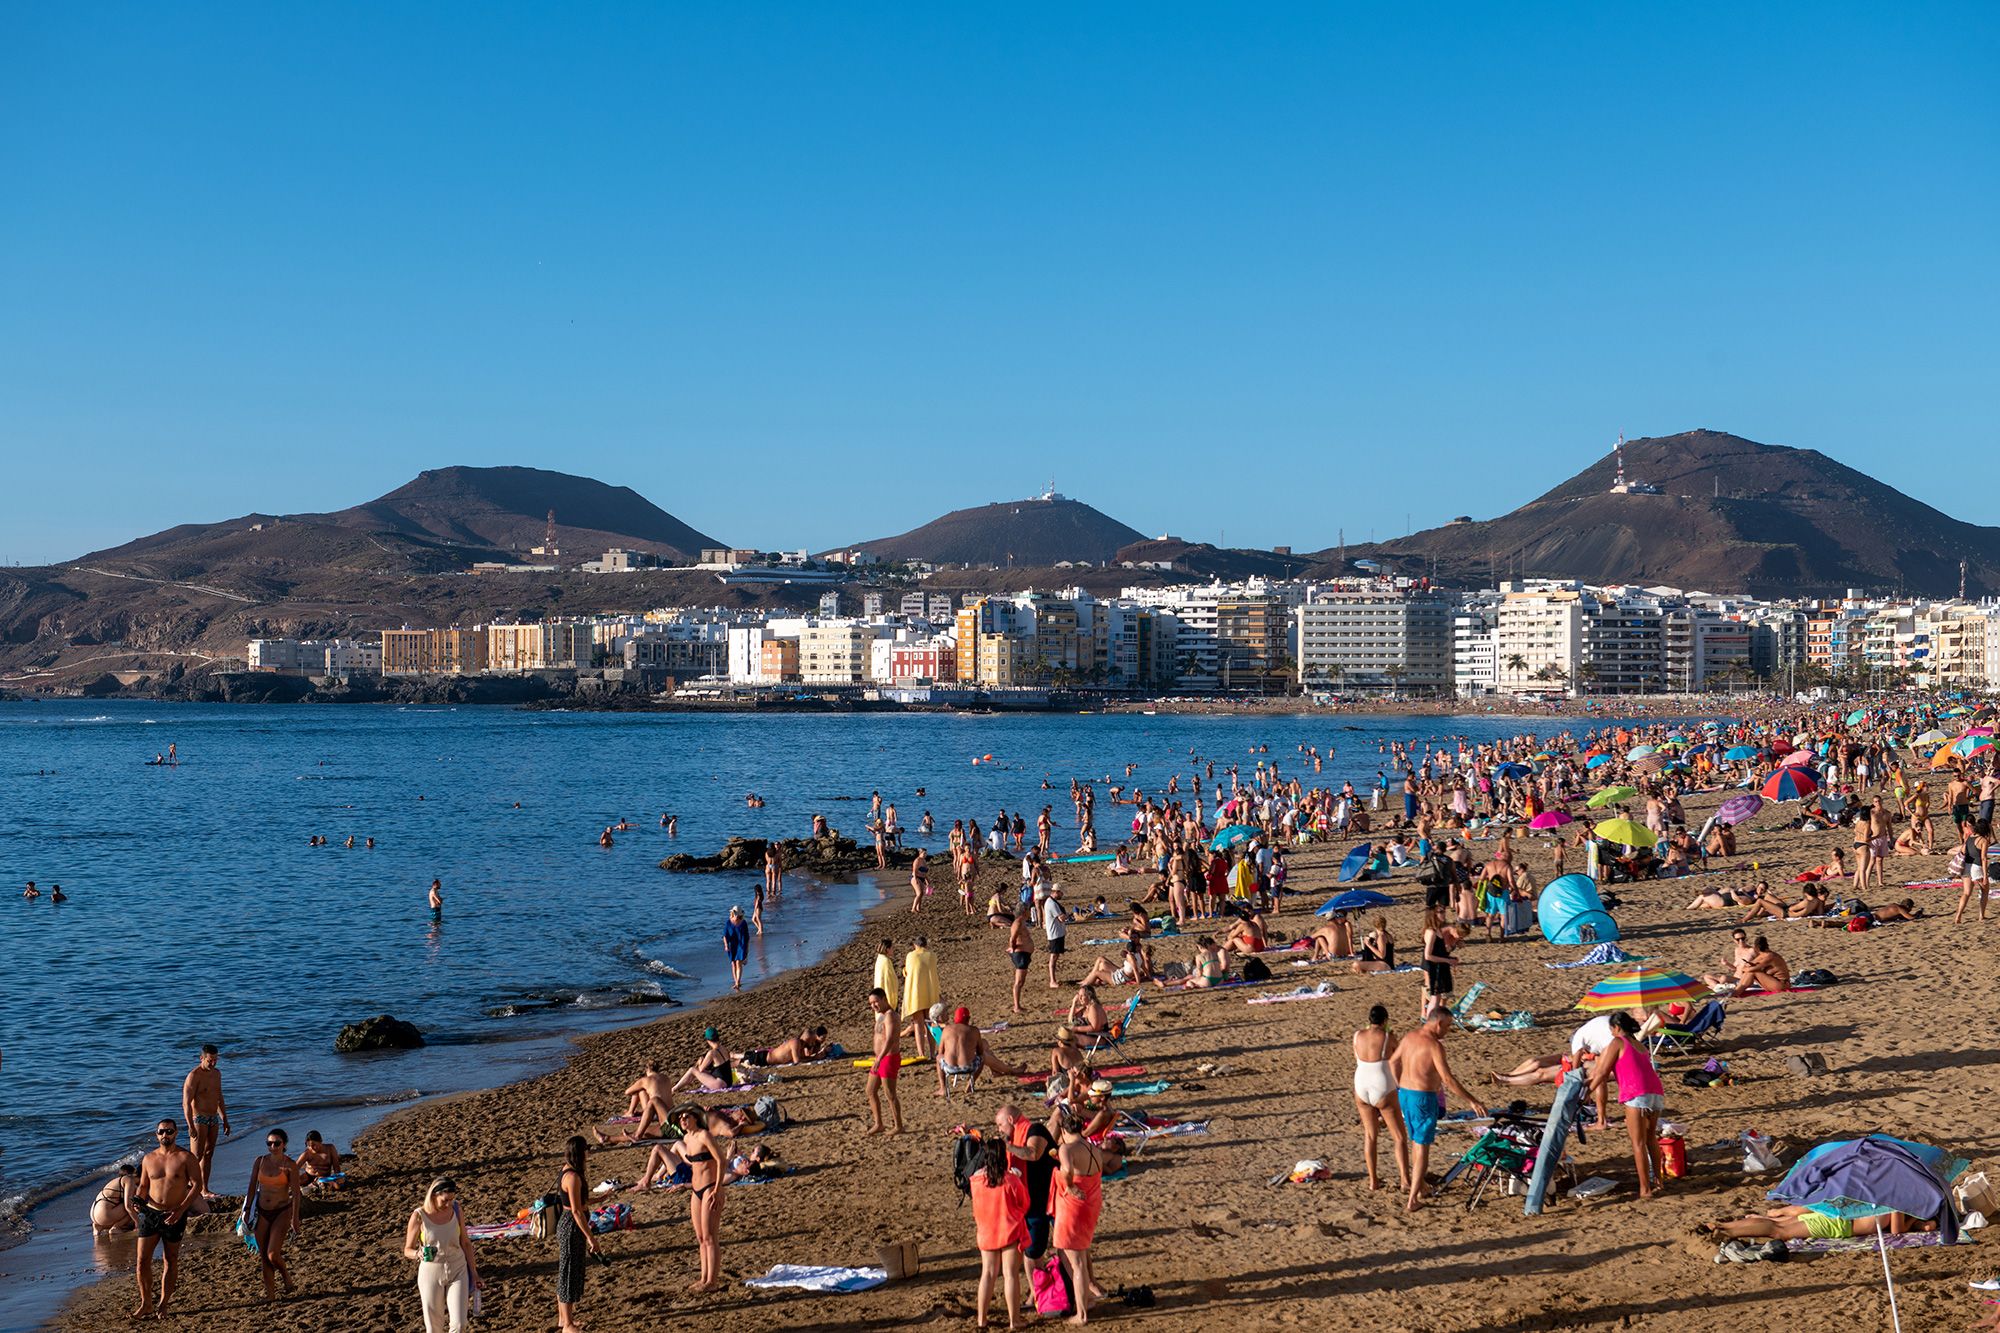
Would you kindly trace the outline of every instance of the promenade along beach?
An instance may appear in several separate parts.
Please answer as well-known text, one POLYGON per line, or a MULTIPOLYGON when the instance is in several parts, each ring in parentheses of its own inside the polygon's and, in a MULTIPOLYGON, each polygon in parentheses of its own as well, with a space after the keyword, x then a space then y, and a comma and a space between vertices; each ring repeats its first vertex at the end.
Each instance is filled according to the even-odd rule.
MULTIPOLYGON (((1114 971, 1161 842, 1211 843, 1219 784, 1236 820, 1286 849, 1285 896, 1254 928, 1279 947, 1330 921, 1312 911, 1343 888, 1387 895, 1351 918, 1358 935, 1380 914, 1405 965, 1425 957, 1425 894, 1416 864, 1339 884, 1350 851, 1395 841, 1407 758, 1426 841, 1490 867, 1503 830, 1529 906, 1556 871, 1551 844, 1617 815, 1694 836, 1743 777, 1757 793, 1803 733, 1820 789, 1772 799, 1729 829, 1735 850, 1694 857, 1694 875, 1603 884, 1624 953, 1735 990, 1731 928, 1751 908, 1688 905, 1765 883, 1787 907, 1855 836, 1816 801, 1882 797, 1892 828, 1881 888, 1828 879, 1828 894, 1884 909, 1873 929, 1769 915, 1746 926, 1793 976, 1821 968, 1835 979, 1817 989, 1730 997, 1717 1041, 1656 1059, 1684 1167, 1643 1201, 1623 1108, 1566 1145, 1578 1178, 1610 1182, 1587 1201, 1558 1185, 1535 1217, 1495 1177, 1476 1208, 1462 1177, 1410 1212, 1387 1135, 1368 1189, 1354 1089, 1354 1035, 1377 1003, 1404 1042, 1424 1018, 1425 969, 1367 974, 1284 947, 1225 959, 1233 985, 1179 989, 1105 981, 1096 996, 1114 1016, 1144 994, 1119 1042, 1089 1058, 1110 1074, 1114 1139, 1064 1160, 1107 1170, 1088 1252, 1097 1320, 1185 1329, 1357 1323, 1416 1329, 1889 1325, 1881 1256, 1864 1244, 1802 1241, 1788 1263, 1715 1261, 1723 1239, 1696 1229, 1761 1213, 1782 1173, 1745 1174, 1741 1132, 1768 1134, 1785 1167, 1813 1146, 1882 1131, 1992 1170, 1985 931, 1977 904, 1956 927, 1949 779, 1982 776, 1986 746, 1932 767, 1932 753, 1981 719, 1912 699, 1849 714, 1761 704, 1750 716, 1653 720, 1315 717, 728 718, 80 705, 0 707, 11 872, 40 886, 0 939, 0 965, 35 981, 6 1023, 5 1191, 20 1196, 106 1170, 180 1110, 180 1085, 203 1041, 218 1044, 239 1154, 281 1125, 295 1149, 333 1103, 460 1091, 409 1105, 347 1142, 344 1188, 305 1200, 287 1262, 299 1292, 265 1307, 257 1259, 216 1221, 192 1228, 168 1319, 207 1329, 420 1327, 416 1264, 401 1255, 405 1224, 436 1176, 451 1176, 468 1223, 501 1225, 557 1186, 565 1141, 590 1136, 584 1189, 640 1179, 647 1147, 603 1146, 648 1061, 675 1080, 712 1049, 752 1053, 823 1024, 847 1057, 788 1067, 734 1061, 743 1087, 673 1098, 712 1111, 776 1099, 784 1127, 717 1142, 752 1178, 720 1187, 720 1285, 703 1293, 689 1188, 605 1193, 630 1211, 601 1235, 575 1310, 584 1327, 858 1327, 973 1322, 980 1266, 972 1209, 952 1180, 958 1126, 992 1128, 1007 1104, 1038 1120, 1050 1109, 1002 1065, 1043 1072, 1087 970, 1114 971), (750 943, 744 993, 727 995, 727 910, 753 907, 758 873, 668 874, 664 855, 715 853, 727 837, 805 837, 816 814, 866 847, 873 792, 896 805, 905 848, 927 848, 934 891, 914 914, 907 861, 853 884, 788 878, 750 943), (903 1135, 866 1135, 871 987, 881 946, 899 973, 922 935, 941 1001, 982 1030, 990 1064, 974 1089, 939 1098, 936 1066, 911 1062, 898 1079, 903 1135), (1023 874, 1012 845, 980 857, 971 915, 961 910, 947 830, 1019 812, 1031 847, 1046 804, 1057 854, 1079 847, 1073 778, 1089 787, 1097 852, 1111 853, 1154 801, 1156 838, 1133 843, 1134 875, 1091 860, 1049 865, 1065 908, 1111 915, 1068 922, 1051 990, 1048 929, 1036 920, 1018 1014, 1008 927, 989 922, 988 899, 1014 910, 1023 874), (747 1286, 779 1265, 867 1268, 904 1241, 915 1245, 917 1274, 847 1294, 747 1286), (426 1029, 418 1051, 334 1057, 338 1026, 383 1011, 426 1029), (1933 850, 1895 855, 1921 777, 1933 850), (1533 810, 1577 815, 1549 837, 1507 821, 1533 810), (441 924, 424 898, 433 876, 444 881, 441 924), (1632 793, 1593 811, 1586 800, 1613 785, 1632 793), (1808 1053, 1826 1073, 1792 1073, 1787 1059, 1808 1053), (180 767, 143 764, 173 740, 180 767), (1921 919, 1887 920, 1907 898, 1921 919)), ((1555 1087, 1489 1082, 1569 1052, 1583 994, 1619 971, 1531 928, 1503 937, 1477 917, 1454 946, 1452 999, 1484 985, 1469 1013, 1497 1015, 1499 1031, 1452 1028, 1440 1039, 1453 1076, 1486 1108, 1546 1112, 1555 1087)), ((1952 1246, 1911 1215, 1886 1250, 1904 1328, 1968 1323, 1985 1309, 1966 1282, 1992 1275, 1979 1230, 1952 1246)), ((475 1239, 482 1329, 552 1325, 559 1246, 527 1235, 475 1239)), ((30 1317, 76 1330, 121 1326, 135 1304, 131 1239, 112 1237, 94 1251, 109 1277, 30 1317)), ((1148 902, 1150 966, 1169 976, 1232 924, 1202 914, 1173 933, 1171 902, 1148 902)), ((1429 1156, 1431 1184, 1484 1138, 1451 1092, 1429 1156)), ((1087 1074, 1074 1093, 1086 1128, 1099 1113, 1087 1074)), ((231 1170, 216 1211, 230 1216, 246 1172, 231 1170)))

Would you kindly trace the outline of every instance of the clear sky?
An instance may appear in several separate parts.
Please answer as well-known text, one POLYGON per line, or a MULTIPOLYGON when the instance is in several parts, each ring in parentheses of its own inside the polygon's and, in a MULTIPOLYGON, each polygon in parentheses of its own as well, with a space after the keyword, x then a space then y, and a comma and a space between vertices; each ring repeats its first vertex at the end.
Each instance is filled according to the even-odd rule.
POLYGON ((447 463, 544 465, 630 485, 700 529, 734 544, 813 548, 900 531, 952 508, 1058 487, 1150 533, 1307 549, 1508 509, 1586 465, 1615 439, 1704 426, 1819 449, 1969 520, 2000 524, 1992 458, 2000 437, 2000 5, 1177 5, 13 4, 0 9, 0 560, 53 561, 179 522, 345 507, 447 463))

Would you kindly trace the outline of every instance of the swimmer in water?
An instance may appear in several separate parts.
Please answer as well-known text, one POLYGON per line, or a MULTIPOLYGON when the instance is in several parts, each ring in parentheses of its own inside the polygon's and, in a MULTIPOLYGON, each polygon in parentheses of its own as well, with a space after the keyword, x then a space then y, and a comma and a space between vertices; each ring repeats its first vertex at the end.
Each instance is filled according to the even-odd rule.
POLYGON ((600 835, 599 842, 600 847, 605 848, 610 848, 614 846, 614 841, 612 835, 613 830, 608 825, 600 835))
POLYGON ((68 901, 68 895, 64 894, 59 884, 53 884, 51 890, 51 903, 60 903, 68 901))
POLYGON ((428 902, 433 922, 441 922, 443 899, 441 889, 441 879, 434 878, 430 886, 428 894, 428 902))

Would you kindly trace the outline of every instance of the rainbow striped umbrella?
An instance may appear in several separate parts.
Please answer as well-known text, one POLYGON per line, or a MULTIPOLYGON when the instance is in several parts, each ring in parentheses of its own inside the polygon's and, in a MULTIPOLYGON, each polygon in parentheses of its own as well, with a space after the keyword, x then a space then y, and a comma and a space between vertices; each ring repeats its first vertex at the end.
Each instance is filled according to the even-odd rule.
POLYGON ((1590 1012, 1602 1012, 1632 1008, 1648 1008, 1706 998, 1712 994, 1707 987, 1679 971, 1640 962, 1602 978, 1585 993, 1575 1007, 1590 1012))

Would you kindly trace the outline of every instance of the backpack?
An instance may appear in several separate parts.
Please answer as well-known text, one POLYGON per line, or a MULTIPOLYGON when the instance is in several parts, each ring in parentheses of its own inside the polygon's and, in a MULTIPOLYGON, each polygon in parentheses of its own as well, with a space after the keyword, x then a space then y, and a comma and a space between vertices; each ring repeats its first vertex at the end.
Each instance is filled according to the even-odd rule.
POLYGON ((957 1138, 953 1155, 952 1178, 962 1205, 970 1193, 972 1179, 982 1169, 983 1145, 982 1140, 976 1132, 969 1132, 957 1138))
POLYGON ((787 1122, 787 1118, 774 1095, 767 1093, 758 1097, 752 1107, 752 1117, 763 1125, 766 1132, 776 1132, 782 1129, 787 1122))
POLYGON ((1244 960, 1241 971, 1243 981, 1248 982, 1262 982, 1270 980, 1272 975, 1270 968, 1261 958, 1251 956, 1244 960))

